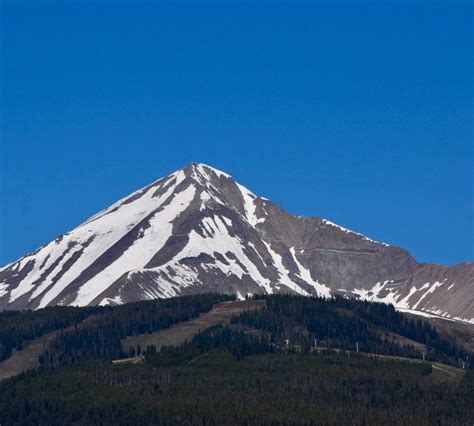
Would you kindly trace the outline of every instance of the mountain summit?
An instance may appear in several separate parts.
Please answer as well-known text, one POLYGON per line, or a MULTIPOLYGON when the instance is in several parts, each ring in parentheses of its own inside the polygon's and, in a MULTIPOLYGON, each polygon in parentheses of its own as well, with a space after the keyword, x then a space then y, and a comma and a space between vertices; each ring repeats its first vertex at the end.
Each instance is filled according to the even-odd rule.
POLYGON ((399 308, 474 322, 474 263, 450 266, 420 264, 405 250, 375 241, 321 218, 293 216, 266 199, 255 195, 227 174, 207 165, 194 163, 133 193, 92 217, 81 225, 21 259, 0 269, 0 309, 35 309, 53 305, 104 305, 206 292, 232 293, 241 298, 250 293, 291 293, 329 297, 336 293, 391 303, 399 308))

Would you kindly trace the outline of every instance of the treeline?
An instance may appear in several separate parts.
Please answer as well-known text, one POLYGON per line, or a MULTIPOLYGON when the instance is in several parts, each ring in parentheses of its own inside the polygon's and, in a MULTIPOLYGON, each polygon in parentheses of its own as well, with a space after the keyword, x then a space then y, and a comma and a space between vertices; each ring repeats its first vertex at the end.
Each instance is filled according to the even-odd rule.
MULTIPOLYGON (((469 364, 470 354, 459 346, 442 338, 434 327, 420 318, 409 318, 396 310, 392 305, 355 300, 353 306, 360 316, 375 325, 386 329, 421 343, 426 344, 429 350, 428 356, 435 356, 443 361, 456 360, 462 359, 469 364)), ((342 304, 347 303, 347 299, 337 298, 335 303, 342 304)))
POLYGON ((0 312, 0 362, 10 357, 13 349, 21 350, 26 342, 30 341, 50 332, 78 324, 91 315, 102 312, 108 308, 96 307, 79 308, 58 306, 45 308, 37 311, 8 311, 0 312))
POLYGON ((331 348, 354 350, 358 347, 360 351, 381 354, 409 357, 422 358, 422 351, 411 344, 399 344, 389 333, 394 333, 427 345, 426 360, 431 360, 459 364, 459 359, 463 359, 468 366, 473 364, 472 356, 457 346, 442 339, 433 327, 421 320, 412 320, 399 313, 390 305, 336 297, 331 299, 313 298, 284 295, 265 296, 266 308, 260 311, 245 312, 232 321, 236 324, 241 324, 259 330, 264 330, 270 334, 273 344, 287 340, 292 344, 297 344, 304 349, 315 345, 331 348))
POLYGON ((121 346, 121 339, 130 336, 147 333, 169 327, 178 322, 189 320, 196 317, 200 314, 208 311, 217 303, 229 300, 233 300, 233 296, 214 294, 202 294, 204 295, 187 296, 132 303, 114 307, 91 321, 84 325, 78 325, 73 328, 58 333, 57 338, 48 344, 44 353, 39 359, 42 364, 60 365, 73 363, 85 358, 99 358, 112 359, 119 358, 129 355, 123 353, 121 346))
MULTIPOLYGON (((316 346, 354 351, 358 347, 359 351, 407 357, 421 358, 423 350, 409 344, 400 344, 390 333, 397 334, 426 345, 426 359, 459 365, 459 359, 464 360, 466 366, 472 367, 474 363, 473 357, 456 345, 441 338, 435 328, 420 319, 410 319, 396 311, 393 306, 338 297, 330 299, 312 298, 286 295, 256 296, 266 300, 266 309, 246 312, 233 320, 234 325, 260 331, 260 342, 251 341, 252 346, 267 345, 266 352, 287 344, 305 353, 316 346)), ((0 361, 9 357, 13 348, 20 350, 26 342, 54 330, 61 330, 56 339, 48 344, 45 353, 39 357, 42 364, 57 365, 72 363, 85 358, 100 358, 113 359, 135 354, 148 348, 132 348, 132 352, 123 353, 120 340, 128 336, 148 333, 171 326, 177 322, 189 320, 210 309, 216 303, 233 298, 225 295, 207 294, 134 303, 113 307, 92 307, 84 308, 54 307, 31 312, 0 312, 0 361)), ((231 335, 225 335, 231 331, 220 332, 218 339, 227 339, 229 343, 225 348, 235 355, 245 346, 241 339, 250 339, 247 335, 238 335, 234 329, 231 335), (238 350, 232 350, 232 341, 238 350)), ((224 347, 219 343, 213 342, 214 347, 224 347)), ((203 335, 202 340, 210 337, 203 335)))

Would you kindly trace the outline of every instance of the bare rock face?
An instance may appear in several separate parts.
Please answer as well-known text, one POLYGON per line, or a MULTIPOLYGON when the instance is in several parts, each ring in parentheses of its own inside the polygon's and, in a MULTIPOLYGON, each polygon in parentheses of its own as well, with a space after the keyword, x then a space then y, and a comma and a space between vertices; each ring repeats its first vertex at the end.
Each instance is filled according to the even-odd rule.
POLYGON ((192 164, 132 194, 97 214, 76 228, 21 259, 0 269, 0 309, 35 309, 53 305, 74 305, 78 306, 120 304, 134 301, 213 291, 234 294, 241 298, 250 293, 290 293, 328 297, 336 293, 395 304, 398 308, 474 322, 474 263, 459 264, 453 267, 420 264, 405 250, 375 241, 320 218, 300 217, 293 216, 265 198, 258 197, 225 173, 203 164, 192 164))

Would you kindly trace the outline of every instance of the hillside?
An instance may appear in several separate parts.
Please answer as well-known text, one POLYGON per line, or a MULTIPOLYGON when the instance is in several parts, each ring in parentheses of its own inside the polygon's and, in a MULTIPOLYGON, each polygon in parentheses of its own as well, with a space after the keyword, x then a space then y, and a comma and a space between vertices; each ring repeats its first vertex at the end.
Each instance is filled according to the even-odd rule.
POLYGON ((71 311, 69 323, 56 329, 55 339, 49 340, 39 360, 41 368, 0 382, 0 423, 5 424, 43 424, 47 423, 88 424, 98 422, 125 424, 249 424, 293 421, 323 424, 335 424, 350 416, 353 424, 467 424, 474 414, 474 376, 471 371, 473 355, 447 340, 425 321, 396 312, 391 306, 341 298, 330 299, 287 296, 262 296, 254 300, 234 302, 216 294, 135 303, 114 307, 82 308, 50 308, 27 314, 7 312, 0 315, 0 336, 15 335, 16 345, 28 347, 28 330, 36 329, 39 336, 52 332, 56 310, 71 311), (5 317, 22 316, 22 321, 8 322, 5 317), (465 360, 464 371, 460 359, 465 360))

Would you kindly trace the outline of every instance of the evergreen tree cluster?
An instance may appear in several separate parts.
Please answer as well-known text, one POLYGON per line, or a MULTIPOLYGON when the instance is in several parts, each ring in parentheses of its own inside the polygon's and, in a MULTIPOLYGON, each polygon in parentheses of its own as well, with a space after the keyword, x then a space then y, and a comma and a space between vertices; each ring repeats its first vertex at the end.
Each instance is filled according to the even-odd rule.
POLYGON ((210 328, 201 333, 197 334, 191 341, 179 346, 174 346, 162 347, 158 353, 152 344, 144 351, 146 362, 153 367, 174 366, 189 362, 215 349, 223 349, 229 352, 239 360, 248 355, 271 353, 277 350, 274 344, 273 346, 265 335, 253 335, 237 329, 233 327, 219 325, 210 328))
POLYGON ((59 365, 72 363, 85 358, 103 358, 110 359, 121 358, 127 355, 121 349, 121 339, 130 336, 147 333, 169 327, 178 322, 187 321, 196 317, 200 314, 209 311, 216 303, 234 299, 230 296, 215 294, 202 294, 204 295, 187 296, 133 303, 113 307, 84 325, 78 325, 73 328, 60 332, 56 338, 48 344, 46 350, 40 359, 41 363, 59 365))
POLYGON ((114 365, 103 360, 85 361, 62 367, 49 366, 0 383, 0 424, 40 425, 44 424, 81 425, 101 424, 134 425, 179 425, 268 424, 278 425, 301 424, 328 425, 342 424, 361 425, 469 425, 474 417, 474 374, 469 370, 459 386, 432 381, 430 364, 382 360, 354 354, 324 352, 320 353, 296 354, 281 352, 256 354, 237 357, 225 349, 213 349, 195 357, 182 356, 180 360, 169 358, 169 363, 130 365, 114 365))
POLYGON ((34 311, 8 311, 0 312, 0 361, 4 360, 10 357, 13 349, 21 350, 26 342, 33 340, 47 333, 81 323, 85 319, 90 316, 104 311, 107 308, 97 307, 78 308, 72 307, 64 307, 58 306, 34 311))
POLYGON ((270 333, 271 341, 280 344, 284 341, 301 346, 303 350, 316 345, 320 347, 354 350, 358 347, 360 351, 373 353, 416 358, 422 358, 422 352, 410 344, 399 344, 390 337, 392 333, 423 343, 427 346, 426 360, 434 360, 459 365, 459 360, 463 359, 468 367, 473 365, 473 356, 461 348, 441 338, 435 328, 420 319, 415 321, 398 312, 390 305, 349 299, 337 296, 330 299, 304 297, 285 295, 265 296, 266 308, 262 310, 245 312, 232 321, 236 324, 241 324, 270 333))
MULTIPOLYGON (((431 358, 453 360, 465 352, 441 339, 436 330, 423 322, 408 319, 389 306, 339 298, 325 299, 280 295, 264 296, 266 303, 264 309, 248 311, 234 318, 230 324, 210 327, 179 347, 163 347, 158 353, 155 347, 134 348, 145 356, 141 364, 112 364, 109 359, 127 356, 121 352, 120 340, 127 336, 152 332, 195 317, 211 309, 214 304, 231 299, 227 296, 209 294, 136 303, 108 308, 58 308, 22 314, 16 330, 27 330, 35 324, 50 324, 42 327, 60 327, 54 321, 58 312, 64 311, 69 318, 65 328, 47 348, 40 368, 0 382, 0 425, 27 425, 56 424, 178 425, 265 424, 281 425, 298 424, 332 425, 337 424, 366 425, 468 425, 474 418, 474 370, 467 370, 460 383, 441 381, 429 363, 382 359, 353 351, 357 342, 362 352, 420 357, 419 351, 408 345, 401 346, 387 337, 392 332, 426 344, 431 358)), ((20 313, 5 313, 11 322, 20 313)))

